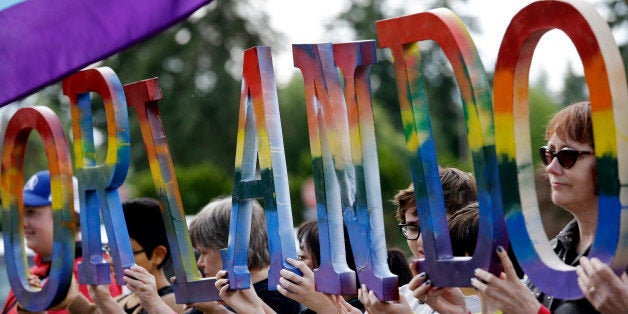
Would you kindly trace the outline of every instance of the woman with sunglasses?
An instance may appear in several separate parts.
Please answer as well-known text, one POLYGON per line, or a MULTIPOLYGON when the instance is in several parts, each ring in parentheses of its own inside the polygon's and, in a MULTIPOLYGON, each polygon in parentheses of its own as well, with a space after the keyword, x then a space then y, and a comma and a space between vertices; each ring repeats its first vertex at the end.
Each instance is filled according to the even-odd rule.
MULTIPOLYGON (((590 247, 594 240, 598 216, 598 202, 596 164, 594 149, 591 115, 591 107, 589 102, 579 102, 564 108, 552 118, 546 130, 547 145, 540 148, 540 153, 551 187, 552 202, 568 211, 575 217, 551 242, 554 251, 567 265, 578 266, 580 257, 587 256, 590 247)), ((505 313, 587 313, 597 313, 597 311, 587 299, 569 300, 555 299, 532 285, 526 278, 523 285, 514 273, 512 265, 503 248, 499 247, 497 251, 504 267, 504 272, 498 277, 480 269, 476 270, 476 277, 472 279, 473 286, 478 289, 483 297, 483 302, 490 304, 491 308, 500 309, 505 313)))

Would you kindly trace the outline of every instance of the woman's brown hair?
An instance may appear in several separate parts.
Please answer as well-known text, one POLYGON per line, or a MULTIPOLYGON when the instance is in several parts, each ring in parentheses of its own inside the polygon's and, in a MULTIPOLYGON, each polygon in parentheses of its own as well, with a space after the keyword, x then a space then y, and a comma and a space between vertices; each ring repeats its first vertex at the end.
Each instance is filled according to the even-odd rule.
POLYGON ((580 143, 588 144, 594 149, 592 122, 591 103, 587 101, 583 101, 569 105, 554 115, 550 121, 546 129, 545 139, 548 140, 555 134, 563 140, 570 139, 580 143))

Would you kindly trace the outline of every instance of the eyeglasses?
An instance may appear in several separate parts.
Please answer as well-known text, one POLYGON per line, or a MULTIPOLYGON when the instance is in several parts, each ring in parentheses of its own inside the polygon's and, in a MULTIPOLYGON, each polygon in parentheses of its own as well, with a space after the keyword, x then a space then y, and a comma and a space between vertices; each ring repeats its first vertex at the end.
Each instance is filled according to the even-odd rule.
MULTIPOLYGON (((107 244, 103 244, 102 247, 102 251, 108 255, 111 255, 111 250, 109 245, 107 244)), ((132 251, 133 255, 137 255, 145 252, 145 250, 144 249, 140 249, 142 250, 132 251)))
POLYGON ((421 231, 420 226, 415 223, 399 223, 398 226, 403 237, 407 239, 408 240, 415 240, 419 238, 421 231))
POLYGON ((564 169, 568 169, 574 166, 577 160, 580 155, 589 155, 594 153, 591 151, 580 151, 567 148, 564 148, 556 152, 545 146, 539 148, 541 160, 545 166, 549 165, 555 157, 557 158, 559 163, 564 169))

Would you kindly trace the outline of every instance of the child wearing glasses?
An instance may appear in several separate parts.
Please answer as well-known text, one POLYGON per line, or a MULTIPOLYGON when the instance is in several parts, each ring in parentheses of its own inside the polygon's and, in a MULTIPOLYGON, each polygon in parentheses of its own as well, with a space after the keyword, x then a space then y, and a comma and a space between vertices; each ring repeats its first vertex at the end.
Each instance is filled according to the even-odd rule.
MULTIPOLYGON (((359 293, 360 299, 369 313, 402 313, 407 312, 420 313, 449 312, 453 308, 467 308, 475 313, 481 310, 479 299, 476 295, 466 297, 459 288, 444 288, 445 293, 441 293, 439 297, 429 300, 425 297, 434 288, 428 285, 423 285, 429 279, 423 273, 416 276, 408 283, 399 288, 400 299, 398 303, 393 302, 383 303, 378 301, 376 297, 363 286, 359 293)), ((470 174, 455 168, 445 167, 439 168, 439 172, 447 215, 448 219, 466 206, 477 201, 477 188, 474 180, 470 174)), ((399 226, 400 232, 406 239, 414 258, 419 259, 425 258, 423 244, 416 205, 413 185, 400 191, 392 199, 397 208, 395 217, 400 221, 399 226)), ((472 249, 464 249, 470 255, 474 254, 472 249)), ((452 246, 455 240, 458 236, 452 236, 452 246)))
POLYGON ((127 313, 131 314, 154 313, 185 313, 185 306, 176 303, 174 289, 166 277, 163 267, 170 258, 168 238, 163 221, 159 202, 151 198, 140 198, 125 202, 122 205, 136 265, 124 270, 125 275, 123 279, 131 293, 113 298, 105 285, 93 285, 88 288, 94 300, 94 304, 71 288, 66 298, 69 302, 67 306, 68 313, 127 313))
MULTIPOLYGON (((446 168, 440 168, 439 172, 447 216, 448 218, 454 213, 466 205, 477 200, 477 190, 475 182, 471 175, 459 169, 450 167, 446 168)), ((413 185, 411 183, 408 188, 400 191, 394 196, 393 201, 397 208, 395 215, 398 220, 401 234, 406 238, 408 246, 416 259, 420 259, 425 258, 423 247, 423 242, 420 236, 419 218, 417 212, 413 185)))

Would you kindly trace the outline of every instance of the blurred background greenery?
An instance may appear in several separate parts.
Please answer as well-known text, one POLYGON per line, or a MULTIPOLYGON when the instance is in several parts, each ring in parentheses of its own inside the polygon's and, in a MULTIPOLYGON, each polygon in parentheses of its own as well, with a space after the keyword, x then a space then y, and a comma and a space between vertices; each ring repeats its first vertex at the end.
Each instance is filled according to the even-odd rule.
MULTIPOLYGON (((124 84, 158 76, 164 95, 160 108, 186 214, 194 214, 215 196, 232 193, 236 136, 241 84, 241 58, 243 50, 257 45, 274 46, 286 39, 281 31, 270 28, 269 16, 251 6, 252 1, 242 0, 223 1, 215 0, 183 22, 150 39, 94 65, 112 67, 124 84)), ((389 246, 407 247, 397 231, 391 199, 397 190, 407 187, 411 180, 401 125, 396 84, 388 49, 378 49, 379 62, 372 67, 372 91, 387 242, 389 246)), ((472 171, 458 88, 450 66, 439 47, 428 42, 421 44, 423 66, 439 162, 443 166, 453 166, 472 171)), ((287 84, 277 85, 295 227, 303 220, 304 205, 300 193, 301 185, 312 173, 302 76, 296 74, 287 84)), ((550 116, 564 105, 587 98, 588 92, 583 77, 569 71, 561 93, 550 93, 543 78, 530 84, 530 118, 533 148, 542 145, 544 126, 550 116)), ((384 8, 393 1, 352 0, 348 9, 340 14, 333 24, 327 26, 331 35, 339 26, 352 29, 357 39, 377 39, 375 21, 411 13, 399 7, 394 15, 384 15, 384 8)), ((135 113, 129 109, 131 128, 131 168, 124 186, 126 197, 154 196, 155 192, 135 113)), ((5 107, 4 111, 9 113, 21 106, 42 105, 52 107, 61 118, 71 142, 71 125, 68 100, 62 94, 58 83, 17 104, 5 107)), ((549 200, 543 176, 538 175, 537 186, 548 237, 553 237, 569 218, 564 211, 554 209, 549 200)), ((25 177, 46 166, 40 138, 32 134, 27 149, 25 177)), ((609 13, 606 20, 612 28, 626 28, 628 13, 626 2, 622 0, 599 1, 609 13)), ((100 135, 96 140, 100 145, 98 153, 99 163, 103 162, 107 143, 104 111, 96 96, 93 106, 95 127, 100 135)), ((438 1, 431 1, 430 8, 447 7, 464 0, 438 1)), ((477 26, 476 17, 460 15, 471 30, 477 26)), ((628 45, 624 43, 620 48, 625 66, 628 65, 628 45)))

